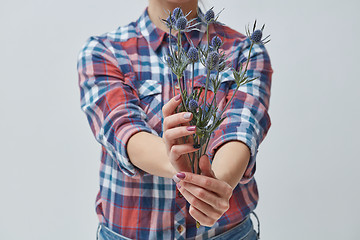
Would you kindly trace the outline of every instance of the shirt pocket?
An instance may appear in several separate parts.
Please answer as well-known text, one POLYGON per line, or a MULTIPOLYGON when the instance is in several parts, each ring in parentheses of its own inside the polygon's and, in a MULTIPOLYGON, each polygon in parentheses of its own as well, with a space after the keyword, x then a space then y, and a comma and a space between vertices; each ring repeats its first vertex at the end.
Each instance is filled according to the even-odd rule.
MULTIPOLYGON (((202 75, 195 77, 194 82, 194 90, 195 90, 199 91, 202 87, 203 89, 201 93, 200 98, 200 99, 204 100, 205 93, 206 81, 206 76, 202 75)), ((211 82, 209 82, 207 94, 207 103, 209 103, 210 104, 212 99, 213 99, 214 94, 214 90, 211 82)))
POLYGON ((162 96, 162 84, 155 80, 143 80, 138 82, 137 91, 138 91, 138 95, 140 102, 140 106, 146 114, 146 120, 156 131, 161 121, 162 112, 161 111, 163 103, 162 96))
POLYGON ((139 84, 138 89, 139 99, 145 99, 150 97, 154 97, 154 95, 156 95, 161 94, 162 90, 162 84, 155 80, 142 80, 144 81, 140 81, 139 84))

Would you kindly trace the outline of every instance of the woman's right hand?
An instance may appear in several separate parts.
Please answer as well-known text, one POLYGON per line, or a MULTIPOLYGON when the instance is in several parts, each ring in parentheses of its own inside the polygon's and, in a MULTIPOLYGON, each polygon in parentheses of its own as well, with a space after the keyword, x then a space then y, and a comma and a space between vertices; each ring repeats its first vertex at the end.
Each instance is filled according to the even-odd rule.
POLYGON ((197 131, 195 126, 190 126, 189 123, 193 117, 191 112, 186 112, 174 113, 177 107, 181 102, 181 95, 179 94, 171 99, 170 101, 163 106, 162 110, 164 118, 163 125, 163 134, 162 138, 166 146, 167 154, 171 163, 175 169, 179 172, 181 171, 192 172, 189 158, 187 157, 187 153, 191 153, 199 149, 193 148, 193 140, 191 135, 188 142, 184 143, 182 138, 193 134, 197 131))

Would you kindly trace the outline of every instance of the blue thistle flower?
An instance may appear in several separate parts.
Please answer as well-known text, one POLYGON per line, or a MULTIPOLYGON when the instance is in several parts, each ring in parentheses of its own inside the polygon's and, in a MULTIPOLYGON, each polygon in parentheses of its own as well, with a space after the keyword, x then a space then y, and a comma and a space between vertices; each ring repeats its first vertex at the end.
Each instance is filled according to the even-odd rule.
POLYGON ((174 63, 172 58, 169 56, 166 58, 166 63, 167 63, 169 67, 173 67, 174 63))
POLYGON ((219 53, 215 52, 217 51, 213 51, 209 53, 206 60, 206 66, 209 70, 213 70, 217 68, 219 63, 220 57, 219 53))
POLYGON ((175 26, 176 21, 174 17, 173 16, 169 16, 166 20, 166 24, 168 28, 172 28, 173 26, 174 24, 175 26))
POLYGON ((188 57, 191 62, 193 63, 197 62, 199 58, 198 51, 194 46, 191 46, 188 51, 187 54, 188 57))
POLYGON ((188 106, 190 111, 195 112, 198 107, 198 102, 196 100, 192 99, 189 101, 189 102, 188 106))
POLYGON ((269 42, 270 40, 271 39, 267 39, 271 36, 269 35, 262 39, 263 33, 264 27, 265 29, 265 24, 259 29, 255 30, 256 28, 256 24, 257 22, 256 19, 253 25, 253 29, 251 33, 250 31, 250 27, 249 25, 246 29, 246 34, 252 42, 252 43, 259 44, 263 44, 263 45, 269 42))
POLYGON ((176 22, 176 28, 179 30, 185 30, 187 24, 187 20, 183 15, 182 17, 178 18, 176 22))
POLYGON ((174 9, 173 12, 173 16, 176 20, 181 17, 184 16, 182 9, 179 7, 178 7, 174 9))
POLYGON ((208 10, 205 14, 205 21, 208 23, 215 18, 215 14, 213 10, 212 9, 212 8, 208 10))
POLYGON ((256 30, 252 33, 251 38, 252 41, 256 43, 259 43, 261 41, 262 35, 262 31, 258 29, 259 30, 256 30))
POLYGON ((221 41, 220 37, 216 36, 214 36, 211 41, 211 45, 215 48, 219 48, 222 44, 222 39, 221 41))

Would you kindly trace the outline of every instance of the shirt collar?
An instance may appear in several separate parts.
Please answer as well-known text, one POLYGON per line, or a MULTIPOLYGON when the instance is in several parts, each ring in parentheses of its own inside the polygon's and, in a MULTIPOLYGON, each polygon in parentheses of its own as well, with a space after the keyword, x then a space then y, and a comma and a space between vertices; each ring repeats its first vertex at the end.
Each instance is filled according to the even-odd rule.
MULTIPOLYGON (((144 12, 140 17, 138 20, 138 26, 141 34, 147 41, 153 50, 156 51, 160 46, 164 40, 164 36, 165 37, 169 36, 167 35, 169 34, 160 29, 155 26, 151 20, 148 14, 148 8, 146 8, 144 12)), ((199 30, 193 30, 184 34, 188 35, 187 36, 189 40, 190 38, 192 42, 195 47, 198 46, 202 39, 206 30, 206 24, 202 22, 200 18, 198 17, 196 21, 197 22, 201 23, 195 27, 199 30)))

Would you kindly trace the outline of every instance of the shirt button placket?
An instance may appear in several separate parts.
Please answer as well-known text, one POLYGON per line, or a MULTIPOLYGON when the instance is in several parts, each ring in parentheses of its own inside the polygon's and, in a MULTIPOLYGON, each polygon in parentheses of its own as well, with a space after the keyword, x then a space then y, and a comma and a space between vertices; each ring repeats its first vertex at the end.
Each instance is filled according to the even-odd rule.
POLYGON ((177 227, 177 231, 180 233, 182 233, 183 229, 183 227, 184 226, 180 225, 177 227))

